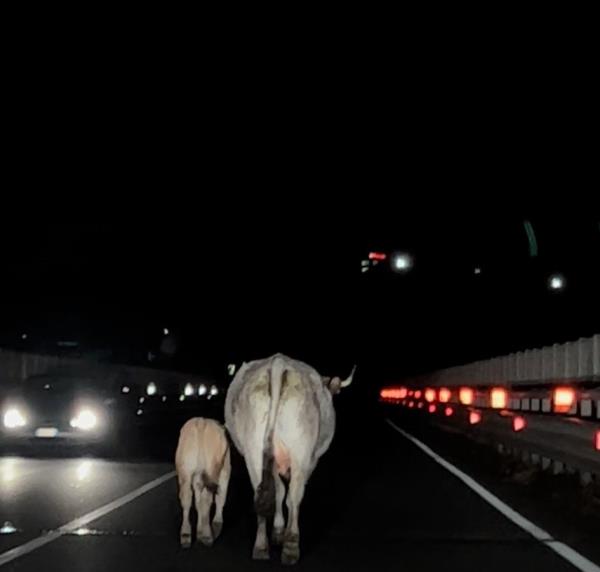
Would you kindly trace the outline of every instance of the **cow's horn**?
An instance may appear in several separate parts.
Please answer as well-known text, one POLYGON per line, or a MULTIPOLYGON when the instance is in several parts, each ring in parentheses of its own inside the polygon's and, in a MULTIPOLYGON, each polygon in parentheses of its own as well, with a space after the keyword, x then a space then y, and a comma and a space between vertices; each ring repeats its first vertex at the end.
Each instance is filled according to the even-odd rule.
POLYGON ((343 388, 347 387, 352 383, 354 374, 356 369, 356 365, 355 365, 352 370, 350 376, 346 379, 342 381, 340 387, 343 388))

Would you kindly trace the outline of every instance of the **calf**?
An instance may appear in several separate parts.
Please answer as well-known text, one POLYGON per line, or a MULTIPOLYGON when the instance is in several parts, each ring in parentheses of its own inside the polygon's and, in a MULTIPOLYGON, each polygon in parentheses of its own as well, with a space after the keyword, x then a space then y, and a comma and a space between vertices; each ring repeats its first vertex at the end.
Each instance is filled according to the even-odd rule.
POLYGON ((176 469, 179 485, 179 496, 183 512, 183 519, 180 534, 181 547, 187 548, 191 546, 190 509, 194 495, 198 517, 197 539, 207 546, 211 545, 221 532, 223 523, 223 512, 231 470, 229 444, 223 427, 217 421, 201 418, 192 418, 185 423, 181 429, 175 458, 176 469), (209 513, 214 499, 216 505, 216 509, 211 528, 209 513))

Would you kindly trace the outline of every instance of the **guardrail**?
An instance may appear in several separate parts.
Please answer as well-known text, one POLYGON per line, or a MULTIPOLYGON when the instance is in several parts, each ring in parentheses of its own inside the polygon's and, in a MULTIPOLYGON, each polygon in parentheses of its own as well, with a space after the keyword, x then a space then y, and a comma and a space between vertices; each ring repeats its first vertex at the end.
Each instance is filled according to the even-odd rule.
POLYGON ((411 382, 417 385, 443 385, 452 386, 468 384, 474 382, 479 385, 512 384, 542 384, 559 380, 577 381, 582 380, 600 380, 600 333, 588 338, 582 338, 576 341, 517 352, 506 355, 449 368, 414 378, 411 382))
POLYGON ((77 358, 4 350, 0 347, 0 400, 4 393, 19 387, 29 376, 40 375, 54 372, 63 368, 79 372, 84 376, 88 373, 90 378, 96 380, 99 388, 103 387, 107 390, 143 396, 144 400, 164 402, 166 395, 178 397, 184 400, 205 396, 212 397, 211 388, 216 382, 204 376, 177 371, 95 361, 83 358, 77 358))
POLYGON ((382 388, 379 399, 384 403, 402 408, 409 416, 421 415, 445 429, 461 432, 470 437, 523 453, 532 461, 559 472, 567 468, 579 471, 587 478, 592 474, 600 477, 600 363, 600 334, 574 342, 521 352, 435 372, 408 380, 402 384, 382 388))

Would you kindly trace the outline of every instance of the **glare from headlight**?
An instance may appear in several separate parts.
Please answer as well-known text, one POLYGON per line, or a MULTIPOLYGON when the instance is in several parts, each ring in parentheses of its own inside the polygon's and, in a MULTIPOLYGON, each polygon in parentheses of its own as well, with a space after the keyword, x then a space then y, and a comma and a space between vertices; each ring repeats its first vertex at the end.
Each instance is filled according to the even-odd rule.
POLYGON ((157 387, 155 383, 154 382, 150 382, 147 386, 146 391, 149 396, 155 395, 157 391, 157 387))
POLYGON ((207 388, 205 384, 200 384, 198 390, 198 395, 201 396, 206 394, 207 392, 207 388))
POLYGON ((92 464, 90 460, 86 460, 81 462, 77 468, 76 472, 78 481, 82 481, 86 479, 90 475, 92 464))
POLYGON ((210 387, 210 395, 212 396, 216 396, 219 392, 218 388, 214 385, 210 387))
POLYGON ((71 421, 70 423, 72 427, 84 430, 90 430, 94 428, 97 424, 98 420, 96 415, 92 411, 88 409, 82 409, 71 421))
POLYGON ((192 384, 189 383, 185 385, 184 392, 185 396, 190 396, 194 393, 194 389, 192 385, 192 384))
POLYGON ((26 425, 26 419, 17 408, 13 408, 6 411, 3 418, 4 426, 9 429, 12 429, 22 427, 26 425))
POLYGON ((121 392, 124 394, 128 394, 130 391, 130 387, 126 385, 124 385, 123 387, 122 385, 121 392))

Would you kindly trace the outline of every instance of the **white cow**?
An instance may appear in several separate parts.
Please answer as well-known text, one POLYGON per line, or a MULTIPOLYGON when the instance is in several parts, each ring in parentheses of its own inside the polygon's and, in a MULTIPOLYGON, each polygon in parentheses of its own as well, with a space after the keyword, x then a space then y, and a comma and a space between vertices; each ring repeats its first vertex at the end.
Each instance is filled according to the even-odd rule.
POLYGON ((225 503, 231 470, 229 444, 223 427, 217 421, 201 418, 192 418, 185 423, 181 429, 175 458, 176 469, 179 485, 179 496, 183 512, 183 518, 180 533, 181 546, 188 549, 191 545, 190 509, 194 495, 198 517, 197 532, 197 539, 207 546, 211 545, 221 532, 223 523, 223 508, 225 503), (216 508, 211 530, 210 511, 214 497, 216 508))
POLYGON ((300 556, 298 517, 306 483, 320 458, 330 445, 335 432, 335 415, 332 396, 351 383, 354 372, 344 382, 339 378, 324 378, 310 366, 277 353, 274 357, 243 364, 233 379, 227 394, 225 408, 226 426, 236 446, 245 459, 251 481, 254 488, 258 527, 253 553, 254 559, 269 559, 269 546, 266 530, 266 519, 274 514, 273 533, 273 544, 283 544, 282 563, 289 564, 296 563, 300 556), (283 502, 285 495, 285 486, 280 476, 289 481, 287 501, 288 519, 286 528, 283 513, 283 502))

